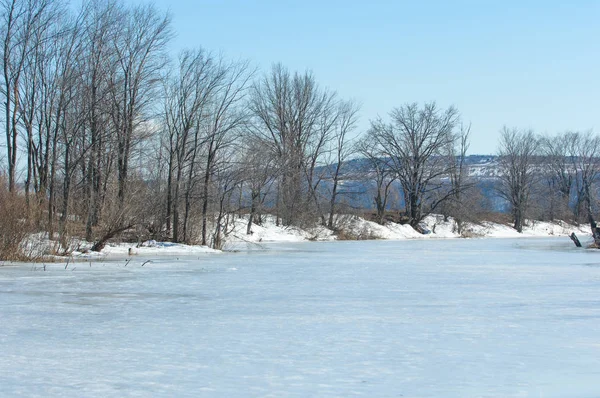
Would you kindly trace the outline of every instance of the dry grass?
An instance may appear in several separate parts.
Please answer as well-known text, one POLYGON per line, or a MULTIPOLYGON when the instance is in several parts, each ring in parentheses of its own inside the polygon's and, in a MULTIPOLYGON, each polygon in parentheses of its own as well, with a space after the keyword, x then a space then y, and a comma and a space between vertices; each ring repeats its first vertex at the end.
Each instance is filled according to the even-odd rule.
POLYGON ((374 240, 381 239, 370 229, 366 227, 359 230, 353 230, 346 226, 339 226, 333 230, 338 240, 374 240))
MULTIPOLYGON (((390 222, 400 224, 404 224, 408 223, 409 219, 398 211, 385 211, 383 218, 383 224, 390 222)), ((369 221, 378 222, 377 212, 370 211, 368 212, 363 212, 358 214, 363 218, 369 221)))
POLYGON ((470 238, 481 238, 485 236, 485 234, 476 232, 471 229, 466 228, 461 232, 460 237, 463 238, 469 239, 470 238))
POLYGON ((23 250, 22 244, 31 232, 33 231, 32 224, 29 220, 25 198, 17 193, 12 193, 8 192, 6 185, 2 179, 0 179, 0 260, 7 261, 22 261, 31 259, 23 250))

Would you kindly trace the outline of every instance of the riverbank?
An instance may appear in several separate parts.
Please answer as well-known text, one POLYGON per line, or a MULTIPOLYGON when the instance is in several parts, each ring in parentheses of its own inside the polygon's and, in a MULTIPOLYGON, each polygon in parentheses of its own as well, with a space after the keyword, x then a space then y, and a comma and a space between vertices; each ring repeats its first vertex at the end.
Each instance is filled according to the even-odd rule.
POLYGON ((244 242, 250 243, 271 242, 290 242, 336 240, 379 240, 436 239, 479 238, 505 238, 569 236, 573 231, 585 241, 591 236, 588 225, 575 225, 559 221, 552 222, 534 221, 527 222, 521 234, 509 225, 486 221, 477 224, 471 223, 464 223, 460 232, 456 222, 451 218, 445 219, 440 215, 431 215, 425 218, 421 225, 423 233, 417 231, 409 225, 405 225, 389 222, 383 225, 353 215, 337 216, 336 225, 336 232, 319 225, 312 228, 285 227, 276 225, 274 216, 265 216, 262 225, 253 225, 251 235, 246 234, 247 222, 243 217, 235 221, 235 226, 227 240, 228 244, 244 242))
POLYGON ((292 226, 286 227, 277 224, 274 216, 263 216, 261 224, 252 224, 251 233, 247 235, 247 217, 240 217, 232 220, 221 251, 206 246, 156 241, 152 240, 130 243, 111 242, 100 252, 89 251, 93 244, 73 237, 64 248, 56 241, 50 240, 43 234, 33 234, 23 245, 23 252, 33 260, 53 261, 107 259, 124 259, 134 256, 146 257, 159 256, 183 256, 211 254, 234 250, 254 249, 259 248, 262 243, 273 243, 346 240, 407 240, 430 239, 487 238, 514 238, 568 236, 575 231, 585 245, 591 238, 588 225, 574 225, 559 221, 554 222, 528 221, 520 234, 509 225, 487 221, 476 224, 472 223, 464 223, 460 232, 456 222, 451 218, 445 219, 440 215, 429 215, 420 225, 422 233, 409 226, 390 222, 382 225, 354 215, 343 215, 336 218, 334 231, 318 224, 303 228, 292 226))

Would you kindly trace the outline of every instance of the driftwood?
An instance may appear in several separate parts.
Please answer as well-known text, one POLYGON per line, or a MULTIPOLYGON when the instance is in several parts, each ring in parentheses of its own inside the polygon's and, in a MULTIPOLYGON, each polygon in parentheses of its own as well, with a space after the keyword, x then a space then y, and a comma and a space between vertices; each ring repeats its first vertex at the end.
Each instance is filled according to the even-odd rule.
POLYGON ((129 225, 120 227, 116 227, 112 229, 111 229, 103 236, 92 246, 91 251, 99 252, 100 251, 105 247, 107 241, 112 238, 116 235, 124 231, 133 227, 133 226, 134 225, 130 224, 129 225))
POLYGON ((582 245, 579 240, 575 233, 573 232, 570 236, 571 239, 577 247, 582 247, 582 245))

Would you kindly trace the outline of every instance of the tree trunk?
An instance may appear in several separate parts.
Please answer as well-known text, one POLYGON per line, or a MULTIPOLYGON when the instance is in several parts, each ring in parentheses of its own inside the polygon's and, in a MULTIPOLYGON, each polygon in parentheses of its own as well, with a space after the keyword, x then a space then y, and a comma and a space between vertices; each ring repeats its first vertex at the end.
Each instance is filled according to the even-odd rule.
POLYGON ((111 229, 104 235, 103 235, 101 239, 92 246, 91 251, 99 252, 100 251, 105 247, 107 241, 112 238, 116 235, 124 231, 133 227, 133 225, 129 224, 130 225, 120 227, 116 227, 111 229))
POLYGON ((168 165, 167 183, 166 214, 165 218, 166 228, 166 233, 167 237, 171 237, 172 225, 172 196, 173 174, 173 153, 170 149, 168 165))
POLYGON ((254 216, 256 212, 256 199, 260 196, 260 192, 253 191, 251 194, 251 205, 249 217, 246 234, 250 236, 252 232, 251 229, 254 219, 254 216))
POLYGON ((209 199, 208 196, 209 192, 210 172, 208 168, 206 169, 204 178, 203 185, 202 221, 202 240, 201 245, 207 245, 207 223, 208 203, 209 199))
POLYGON ((327 225, 329 229, 333 229, 333 223, 337 193, 338 180, 339 179, 335 178, 332 190, 332 194, 330 202, 329 216, 327 225))

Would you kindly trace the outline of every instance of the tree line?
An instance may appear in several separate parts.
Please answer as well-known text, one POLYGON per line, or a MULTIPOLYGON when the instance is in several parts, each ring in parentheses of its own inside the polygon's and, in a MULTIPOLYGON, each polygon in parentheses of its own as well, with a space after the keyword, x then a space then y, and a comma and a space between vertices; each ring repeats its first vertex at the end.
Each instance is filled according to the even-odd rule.
MULTIPOLYGON (((417 228, 426 215, 436 212, 456 218, 459 229, 463 221, 472 221, 475 206, 485 211, 478 185, 465 163, 471 128, 453 106, 443 110, 434 103, 406 104, 392 110, 388 120, 375 119, 366 133, 356 134, 360 105, 320 85, 311 72, 294 72, 279 63, 263 74, 244 61, 234 61, 200 48, 184 50, 173 60, 168 53, 173 31, 169 14, 146 4, 131 6, 117 0, 86 0, 76 11, 60 0, 0 0, 2 72, 0 91, 4 136, 0 201, 17 209, 1 216, 17 218, 13 225, 45 232, 65 245, 70 236, 83 237, 100 249, 109 238, 125 233, 136 239, 154 238, 220 247, 239 215, 246 215, 248 235, 267 213, 273 215, 279 225, 308 225, 317 222, 336 230, 336 214, 361 211, 349 207, 346 199, 353 195, 370 195, 375 211, 373 219, 384 224, 395 194, 403 222, 417 228), (348 180, 368 180, 365 191, 346 189, 348 180), (364 159, 365 169, 349 171, 347 165, 356 158, 364 159)), ((598 138, 590 133, 569 133, 551 138, 540 138, 529 132, 505 128, 500 141, 498 191, 509 204, 515 228, 521 231, 525 219, 533 214, 532 197, 544 191, 543 212, 537 207, 538 217, 579 219, 591 217, 595 202, 594 184, 597 177, 598 138)))

